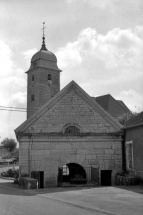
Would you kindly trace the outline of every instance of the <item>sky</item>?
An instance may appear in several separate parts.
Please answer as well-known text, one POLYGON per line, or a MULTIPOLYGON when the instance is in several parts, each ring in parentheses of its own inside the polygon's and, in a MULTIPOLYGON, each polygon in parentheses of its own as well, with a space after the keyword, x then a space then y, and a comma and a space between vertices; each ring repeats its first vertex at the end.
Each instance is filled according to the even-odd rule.
MULTIPOLYGON (((116 99, 121 100, 126 104, 131 111, 136 112, 143 111, 143 0, 47 0, 0 0, 0 107, 8 107, 27 108, 27 75, 25 72, 29 69, 32 56, 41 49, 42 41, 42 23, 45 22, 45 39, 47 49, 52 52, 57 56, 58 66, 62 71, 61 76, 61 89, 73 80, 91 96, 98 96, 110 94, 116 99)), ((5 138, 16 138, 14 131, 20 124, 26 120, 26 112, 0 110, 0 142, 5 138)))

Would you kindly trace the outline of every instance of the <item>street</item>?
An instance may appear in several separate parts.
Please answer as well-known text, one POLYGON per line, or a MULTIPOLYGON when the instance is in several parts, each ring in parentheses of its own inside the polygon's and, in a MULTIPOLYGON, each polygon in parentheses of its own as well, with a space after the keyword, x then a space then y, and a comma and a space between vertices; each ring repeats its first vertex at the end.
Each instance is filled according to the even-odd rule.
POLYGON ((12 183, 12 181, 3 179, 0 178, 0 215, 53 215, 59 214, 66 215, 75 215, 79 214, 86 215, 107 215, 143 215, 143 190, 138 189, 139 192, 132 192, 132 191, 114 187, 81 188, 74 187, 62 188, 51 188, 35 190, 26 190, 12 183))
MULTIPOLYGON (((20 190, 13 188, 12 187, 8 185, 12 182, 11 181, 7 182, 6 180, 2 179, 0 179, 0 215, 53 215, 60 215, 58 214, 67 215, 75 215, 79 214, 84 215, 90 214, 89 215, 97 214, 98 215, 102 215, 102 213, 88 210, 89 209, 84 209, 80 207, 76 207, 72 205, 67 204, 47 198, 42 198, 42 195, 37 195, 32 192, 20 190)), ((17 186, 19 185, 14 185, 17 186)))

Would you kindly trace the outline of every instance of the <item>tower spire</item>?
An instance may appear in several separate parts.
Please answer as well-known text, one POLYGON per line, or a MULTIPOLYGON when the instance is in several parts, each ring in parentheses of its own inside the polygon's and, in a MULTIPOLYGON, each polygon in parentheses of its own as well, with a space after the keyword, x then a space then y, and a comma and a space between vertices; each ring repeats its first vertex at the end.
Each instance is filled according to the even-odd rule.
POLYGON ((47 51, 47 49, 45 43, 45 34, 44 29, 47 27, 44 26, 45 22, 43 22, 43 28, 40 30, 43 30, 43 35, 42 40, 43 38, 42 45, 42 46, 40 50, 44 50, 47 51))

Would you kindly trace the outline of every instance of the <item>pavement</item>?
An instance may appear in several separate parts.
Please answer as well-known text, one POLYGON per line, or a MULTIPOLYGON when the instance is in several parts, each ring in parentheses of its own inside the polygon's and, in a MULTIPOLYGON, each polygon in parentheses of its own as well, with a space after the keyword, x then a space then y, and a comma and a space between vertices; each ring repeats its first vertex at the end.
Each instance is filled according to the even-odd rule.
POLYGON ((4 179, 0 179, 0 186, 17 191, 19 190, 29 195, 36 196, 47 199, 48 200, 52 200, 76 207, 88 210, 88 211, 105 214, 112 215, 143 215, 143 186, 129 186, 109 187, 90 187, 92 188, 86 187, 61 187, 51 188, 39 189, 27 190, 21 187, 20 187, 16 184, 14 184, 12 180, 7 181, 4 179))

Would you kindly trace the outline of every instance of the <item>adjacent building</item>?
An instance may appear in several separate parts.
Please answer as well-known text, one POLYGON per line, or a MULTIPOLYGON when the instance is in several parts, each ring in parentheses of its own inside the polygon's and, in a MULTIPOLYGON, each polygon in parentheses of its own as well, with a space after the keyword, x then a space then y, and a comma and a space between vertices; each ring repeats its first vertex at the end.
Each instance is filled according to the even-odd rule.
POLYGON ((142 112, 136 116, 128 121, 126 123, 125 134, 125 138, 126 156, 126 168, 129 173, 133 174, 143 179, 143 112, 142 112))
POLYGON ((95 99, 98 104, 100 105, 109 113, 117 120, 122 122, 122 119, 128 120, 130 117, 131 112, 130 111, 128 107, 126 106, 124 102, 120 100, 116 100, 114 97, 109 94, 106 95, 95 97, 92 98, 95 99))

